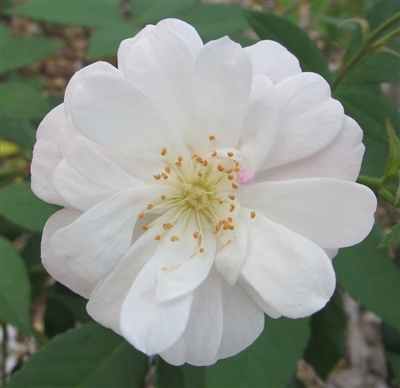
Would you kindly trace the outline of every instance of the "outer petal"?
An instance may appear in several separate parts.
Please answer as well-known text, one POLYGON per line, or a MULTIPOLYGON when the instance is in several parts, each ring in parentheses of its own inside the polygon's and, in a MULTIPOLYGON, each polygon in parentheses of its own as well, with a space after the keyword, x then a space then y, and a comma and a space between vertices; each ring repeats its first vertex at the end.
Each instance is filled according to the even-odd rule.
POLYGON ((223 281, 221 281, 222 298, 223 308, 223 332, 220 347, 216 355, 216 359, 226 358, 235 355, 243 350, 254 342, 262 332, 264 327, 264 313, 254 302, 243 289, 238 282, 232 287, 223 281))
POLYGON ((68 116, 71 112, 70 113, 71 100, 73 95, 76 87, 82 82, 82 80, 90 74, 96 72, 106 72, 114 75, 118 77, 123 77, 123 75, 120 71, 110 64, 102 61, 99 61, 94 63, 83 68, 74 74, 67 86, 64 99, 65 105, 65 110, 68 116))
POLYGON ((259 214, 253 219, 244 216, 247 211, 241 208, 241 217, 248 228, 249 245, 247 259, 240 272, 244 278, 273 309, 290 318, 298 318, 308 316, 324 307, 335 290, 335 274, 330 260, 322 249, 307 239, 272 221, 259 214))
POLYGON ((91 295, 87 307, 88 312, 93 318, 104 326, 109 327, 118 333, 121 333, 120 328, 120 316, 122 305, 136 277, 146 263, 154 253, 157 247, 154 241, 154 235, 150 233, 143 233, 134 243, 128 251, 108 276, 99 282, 97 286, 91 295))
POLYGON ((221 342, 223 326, 223 315, 221 289, 220 281, 218 273, 213 268, 209 276, 195 292, 189 320, 185 332, 173 346, 159 355, 172 365, 181 365, 185 362, 196 366, 201 366, 213 363, 221 342))
POLYGON ((51 242, 53 250, 58 254, 66 257, 66 263, 72 271, 88 281, 98 281, 110 272, 130 247, 134 227, 139 215, 150 201, 158 196, 162 186, 140 186, 135 188, 128 189, 93 207, 68 226, 57 231, 53 236, 51 242))
POLYGON ((335 248, 349 246, 359 243, 369 234, 374 222, 374 213, 376 209, 376 198, 372 191, 366 187, 352 182, 326 178, 309 178, 286 181, 274 182, 265 182, 241 187, 240 197, 242 206, 249 207, 261 213, 267 218, 285 226, 324 248, 335 248))
POLYGON ((260 170, 302 159, 315 153, 329 144, 338 134, 342 125, 344 116, 342 104, 331 98, 331 92, 328 83, 320 76, 314 73, 302 73, 280 82, 276 87, 280 109, 279 113, 280 123, 271 152, 260 168, 260 170))
POLYGON ((96 284, 80 278, 73 273, 64 262, 64 258, 56 254, 53 250, 50 243, 51 238, 57 231, 73 222, 82 214, 81 212, 69 209, 63 209, 52 215, 47 222, 44 228, 41 245, 41 249, 42 263, 51 276, 75 292, 86 298, 89 297, 96 284))
POLYGON ((95 72, 86 77, 76 86, 71 103, 71 114, 74 124, 80 132, 90 139, 102 145, 124 152, 138 155, 149 158, 160 157, 160 152, 164 147, 171 150, 177 149, 185 155, 185 146, 178 134, 159 109, 146 94, 129 81, 116 75, 105 72, 95 72))
POLYGON ((34 148, 31 168, 32 180, 32 190, 38 197, 47 202, 53 203, 62 206, 68 206, 67 202, 57 194, 54 188, 52 180, 53 171, 62 158, 59 148, 58 143, 64 141, 60 133, 62 128, 66 123, 67 117, 64 110, 64 104, 61 104, 52 110, 43 120, 40 124, 37 133, 37 141, 34 148))
POLYGON ((289 77, 301 73, 299 62, 296 57, 292 54, 283 46, 275 41, 268 40, 264 40, 245 48, 246 52, 248 53, 252 60, 254 68, 254 74, 262 74, 267 76, 275 84, 276 84, 289 77))
POLYGON ((215 136, 216 140, 213 144, 213 149, 229 147, 235 147, 238 142, 241 128, 250 94, 252 79, 252 62, 241 46, 226 37, 207 43, 199 52, 195 66, 195 83, 198 112, 197 120, 198 124, 197 128, 204 133, 203 147, 208 145, 208 136, 215 136))
POLYGON ((249 102, 242 128, 240 136, 238 148, 247 165, 245 166, 248 170, 257 171, 268 154, 273 143, 278 125, 278 109, 276 92, 274 87, 267 77, 263 75, 255 75, 253 78, 251 93, 249 102))
POLYGON ((92 143, 79 135, 72 143, 69 151, 66 157, 58 165, 54 172, 53 179, 54 186, 60 195, 69 203, 74 207, 84 211, 111 197, 120 191, 144 183, 129 175, 117 165, 97 150, 92 143))
POLYGON ((363 133, 357 122, 348 116, 345 116, 342 127, 338 135, 334 138, 332 142, 325 147, 314 154, 294 162, 261 171, 256 174, 255 181, 296 179, 298 178, 327 177, 355 181, 358 177, 365 148, 361 141, 363 133))
POLYGON ((193 298, 193 293, 189 293, 177 298, 162 302, 157 302, 155 292, 156 280, 155 265, 150 261, 144 267, 136 278, 122 305, 120 320, 120 326, 121 332, 125 338, 139 350, 148 354, 154 354, 159 353, 167 349, 173 345, 183 333, 188 321, 193 298))
POLYGON ((143 90, 160 108, 175 128, 188 144, 194 144, 198 133, 187 130, 194 126, 194 102, 193 77, 195 54, 189 44, 178 32, 158 26, 155 30, 147 35, 132 47, 126 57, 124 68, 125 76, 143 90))

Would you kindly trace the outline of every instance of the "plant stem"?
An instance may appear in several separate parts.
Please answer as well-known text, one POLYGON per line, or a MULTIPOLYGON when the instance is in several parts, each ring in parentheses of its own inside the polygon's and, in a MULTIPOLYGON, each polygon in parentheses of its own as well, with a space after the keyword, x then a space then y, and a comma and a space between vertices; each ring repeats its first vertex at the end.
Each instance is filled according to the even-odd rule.
MULTIPOLYGON (((350 60, 347 64, 343 64, 338 75, 332 84, 332 91, 336 89, 343 79, 349 72, 371 49, 371 44, 376 38, 393 25, 400 20, 400 11, 386 21, 373 31, 371 33, 365 40, 360 48, 350 60)), ((383 41, 387 41, 387 37, 385 37, 380 40, 383 41)), ((395 32, 393 32, 388 35, 389 37, 395 32)), ((393 35, 395 36, 397 32, 393 35)))
POLYGON ((367 177, 369 176, 360 175, 357 180, 357 182, 366 186, 377 192, 381 187, 382 181, 383 180, 379 178, 367 177))

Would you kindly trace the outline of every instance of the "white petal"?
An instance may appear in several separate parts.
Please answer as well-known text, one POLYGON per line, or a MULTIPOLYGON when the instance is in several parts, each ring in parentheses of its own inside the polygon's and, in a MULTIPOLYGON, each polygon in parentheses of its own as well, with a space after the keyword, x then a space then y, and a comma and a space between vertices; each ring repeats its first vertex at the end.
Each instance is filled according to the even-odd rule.
POLYGON ((280 110, 279 115, 279 126, 274 143, 269 155, 260 168, 262 170, 304 158, 315 153, 329 144, 337 135, 341 129, 344 117, 343 108, 339 102, 331 98, 331 93, 329 85, 322 77, 314 73, 304 73, 285 79, 276 86, 280 110))
POLYGON ((57 212, 51 216, 44 227, 41 245, 41 255, 43 265, 49 274, 59 282, 63 284, 75 292, 86 298, 89 297, 97 282, 90 282, 75 275, 66 265, 63 257, 55 253, 51 246, 50 241, 52 237, 57 231, 73 222, 82 214, 81 212, 69 209, 64 209, 57 212))
MULTIPOLYGON (((215 236, 212 231, 205 228, 203 232, 204 253, 199 253, 199 241, 193 237, 193 233, 198 229, 195 217, 192 215, 189 222, 184 224, 184 228, 179 234, 180 241, 171 242, 171 238, 176 232, 176 228, 181 227, 177 225, 163 238, 159 248, 154 254, 157 258, 157 281, 156 298, 160 302, 178 297, 192 291, 200 285, 208 275, 214 261, 216 248, 215 236)), ((186 215, 181 215, 182 219, 186 215)))
POLYGON ((178 150, 185 156, 185 146, 181 139, 168 121, 151 99, 130 81, 106 72, 95 72, 87 76, 76 86, 71 103, 71 116, 77 129, 88 138, 104 146, 128 153, 135 154, 149 159, 159 157, 161 152, 164 147, 170 150, 178 150))
POLYGON ((194 52, 198 52, 202 48, 203 44, 202 40, 195 28, 179 19, 168 18, 161 21, 157 24, 157 27, 162 27, 170 29, 180 34, 187 42, 194 52))
POLYGON ((258 212, 262 213, 265 217, 285 226, 324 248, 335 248, 349 246, 359 243, 369 234, 374 222, 374 213, 376 209, 376 198, 372 191, 365 186, 346 181, 327 178, 309 178, 276 182, 264 182, 241 187, 240 197, 242 206, 251 208, 258 212))
POLYGON ((72 101, 73 96, 75 89, 82 81, 86 77, 91 74, 95 72, 106 72, 114 75, 117 77, 123 77, 123 73, 110 64, 102 61, 98 61, 83 68, 76 72, 71 79, 68 84, 65 93, 64 101, 65 105, 65 110, 68 116, 70 113, 70 108, 72 101))
POLYGON ((248 237, 249 241, 247 258, 242 268, 241 273, 244 278, 273 309, 285 316, 292 318, 298 318, 308 316, 324 307, 335 290, 335 274, 330 260, 322 249, 310 241, 299 235, 259 214, 253 219, 243 217, 247 210, 241 208, 241 217, 248 228, 248 237))
POLYGON ((139 87, 155 102, 175 128, 185 140, 187 144, 194 144, 198 133, 187 130, 193 126, 194 114, 194 83, 193 77, 195 54, 189 44, 179 33, 167 28, 158 27, 132 47, 126 57, 124 68, 125 76, 139 87))
POLYGON ((342 127, 338 135, 325 147, 314 154, 302 159, 270 169, 264 170, 257 173, 254 182, 269 180, 280 180, 317 177, 328 177, 353 181, 357 179, 361 166, 362 158, 364 154, 365 148, 361 141, 362 141, 363 132, 357 123, 349 116, 345 116, 342 127))
POLYGON ((276 84, 289 77, 301 73, 299 62, 296 57, 292 54, 283 46, 275 41, 268 40, 264 40, 245 48, 246 52, 248 53, 252 60, 254 68, 254 74, 262 74, 267 76, 275 84, 276 84))
POLYGON ((223 316, 221 287, 218 273, 213 269, 208 277, 195 292, 189 320, 185 331, 176 343, 167 350, 161 353, 160 356, 169 363, 175 365, 181 365, 185 362, 192 365, 201 366, 209 364, 214 358, 219 348, 222 336, 223 324, 223 316))
POLYGON ((122 305, 136 277, 146 263, 154 253, 157 247, 154 241, 154 236, 150 233, 143 233, 134 243, 125 255, 111 272, 104 280, 100 281, 94 290, 87 305, 87 311, 93 318, 104 326, 109 327, 120 334, 120 316, 122 305))
POLYGON ((198 112, 198 128, 204 135, 205 144, 199 144, 199 147, 207 145, 209 136, 216 136, 216 141, 212 143, 214 148, 233 147, 237 145, 246 109, 249 99, 252 82, 252 62, 241 46, 231 41, 227 36, 206 44, 199 52, 195 65, 195 83, 198 112))
POLYGON ((150 25, 147 25, 134 36, 134 37, 123 40, 120 44, 117 55, 118 67, 120 71, 124 72, 124 66, 127 54, 128 54, 129 50, 133 47, 135 43, 142 39, 148 34, 155 29, 154 25, 148 24, 150 25))
POLYGON ((247 294, 260 309, 271 318, 276 319, 282 316, 282 315, 269 305, 251 285, 246 280, 243 276, 239 276, 239 282, 247 294))
POLYGON ((70 204, 74 207, 80 210, 87 210, 123 190, 144 183, 129 175, 117 165, 97 150, 92 143, 81 136, 77 136, 72 143, 66 157, 58 165, 54 172, 53 179, 54 186, 59 194, 70 204))
POLYGON ((246 256, 247 244, 247 230, 244 224, 240 221, 239 217, 234 220, 235 231, 234 229, 234 238, 229 240, 218 249, 215 261, 216 267, 221 275, 230 286, 233 286, 237 280, 246 256))
POLYGON ((249 104, 246 113, 240 136, 239 144, 238 148, 243 158, 247 163, 246 168, 252 171, 257 171, 268 154, 273 143, 278 125, 278 111, 276 91, 274 87, 267 77, 260 75, 255 75, 253 80, 249 104))
POLYGON ((156 299, 155 289, 156 285, 156 275, 154 263, 150 261, 144 267, 136 278, 122 305, 120 320, 120 327, 122 335, 134 346, 139 350, 149 355, 159 353, 167 349, 173 345, 183 333, 188 321, 193 298, 193 293, 188 293, 180 297, 163 302, 158 302, 156 299))
POLYGON ((56 204, 62 206, 68 206, 67 202, 57 194, 54 188, 52 180, 53 171, 63 157, 60 152, 58 144, 64 139, 60 135, 61 128, 65 125, 67 119, 63 103, 48 113, 39 126, 37 133, 37 141, 34 147, 32 165, 31 164, 32 183, 31 187, 36 196, 47 202, 56 204))
POLYGON ((221 281, 223 312, 223 332, 220 347, 215 358, 219 359, 232 356, 240 352, 252 344, 262 332, 264 327, 264 313, 254 302, 243 289, 238 282, 232 287, 223 281, 221 281))
POLYGON ((139 186, 121 192, 107 200, 93 207, 68 226, 57 231, 53 236, 51 242, 53 250, 60 255, 66 256, 66 263, 70 269, 81 277, 90 281, 99 280, 110 272, 130 247, 134 227, 138 217, 143 211, 151 200, 158 197, 160 190, 164 190, 162 186, 139 186))

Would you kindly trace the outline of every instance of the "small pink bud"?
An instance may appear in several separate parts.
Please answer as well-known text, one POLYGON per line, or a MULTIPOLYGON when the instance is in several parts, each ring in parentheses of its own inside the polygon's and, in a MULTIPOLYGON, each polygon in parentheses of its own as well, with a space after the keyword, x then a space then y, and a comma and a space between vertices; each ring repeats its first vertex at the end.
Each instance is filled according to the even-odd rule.
POLYGON ((252 171, 244 169, 240 171, 239 179, 239 183, 245 185, 250 184, 252 183, 255 176, 255 175, 252 171))

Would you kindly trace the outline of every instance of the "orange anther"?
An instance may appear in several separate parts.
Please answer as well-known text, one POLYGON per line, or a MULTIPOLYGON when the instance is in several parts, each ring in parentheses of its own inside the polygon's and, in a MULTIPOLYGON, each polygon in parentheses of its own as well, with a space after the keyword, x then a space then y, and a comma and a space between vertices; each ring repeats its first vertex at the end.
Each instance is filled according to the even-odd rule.
POLYGON ((146 231, 147 230, 149 229, 149 226, 144 224, 143 226, 142 224, 142 229, 146 231))
POLYGON ((161 199, 164 200, 166 199, 166 195, 161 195, 161 199))
POLYGON ((161 175, 159 174, 155 175, 152 176, 157 180, 159 180, 161 177, 161 175))
POLYGON ((165 148, 163 148, 161 154, 163 156, 165 156, 167 153, 167 149, 165 148))
POLYGON ((172 236, 171 239, 172 243, 173 242, 179 241, 179 237, 177 236, 172 236))
POLYGON ((199 251, 200 253, 204 253, 204 248, 200 248, 199 251))
POLYGON ((147 207, 147 209, 151 210, 154 206, 152 204, 148 204, 147 207))
POLYGON ((194 234, 193 232, 193 236, 196 240, 199 236, 199 232, 195 232, 194 234))
POLYGON ((250 214, 250 215, 253 220, 256 216, 256 212, 254 211, 253 210, 250 214))
POLYGON ((228 157, 230 157, 234 156, 234 153, 232 152, 227 152, 228 157))
POLYGON ((139 217, 139 218, 143 219, 145 217, 145 213, 141 213, 139 217))
POLYGON ((212 157, 215 157, 217 154, 218 153, 214 150, 211 154, 212 157))
POLYGON ((156 235, 155 238, 155 240, 159 241, 161 238, 161 236, 160 235, 156 235))
POLYGON ((215 141, 216 140, 215 136, 211 135, 213 136, 209 136, 209 140, 211 141, 215 141))

